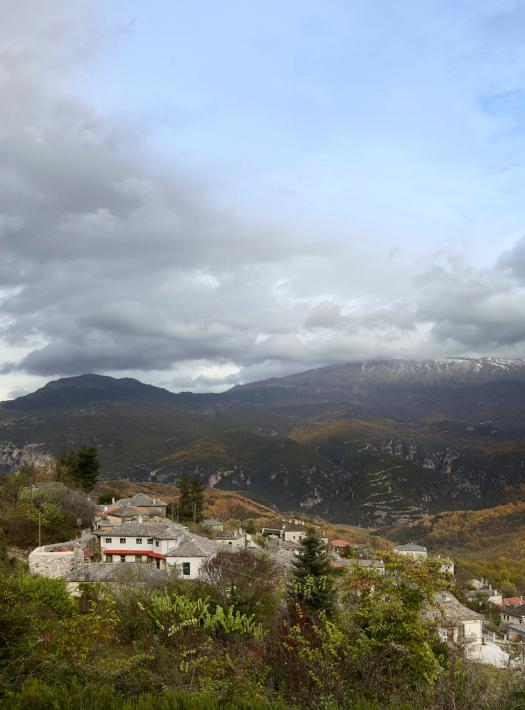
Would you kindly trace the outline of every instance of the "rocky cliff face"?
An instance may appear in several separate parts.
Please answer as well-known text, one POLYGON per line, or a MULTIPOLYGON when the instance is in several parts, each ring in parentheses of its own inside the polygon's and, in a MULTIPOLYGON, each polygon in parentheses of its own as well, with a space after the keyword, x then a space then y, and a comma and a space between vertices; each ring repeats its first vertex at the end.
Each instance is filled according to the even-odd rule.
POLYGON ((19 469, 24 466, 29 466, 39 471, 46 472, 54 470, 54 458, 47 452, 44 444, 36 443, 29 443, 22 446, 17 446, 10 442, 0 442, 0 472, 9 473, 19 469))

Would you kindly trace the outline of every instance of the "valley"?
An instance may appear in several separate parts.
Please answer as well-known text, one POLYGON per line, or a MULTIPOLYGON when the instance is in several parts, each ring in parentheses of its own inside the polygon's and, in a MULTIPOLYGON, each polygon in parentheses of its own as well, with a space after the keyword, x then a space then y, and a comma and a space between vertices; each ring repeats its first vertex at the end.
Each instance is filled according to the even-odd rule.
POLYGON ((348 523, 374 528, 410 524, 425 516, 447 511, 494 507, 520 496, 525 479, 525 362, 516 360, 459 358, 448 361, 382 361, 334 366, 232 388, 223 394, 174 393, 129 379, 90 375, 60 379, 27 396, 0 405, 0 465, 6 472, 16 464, 12 451, 39 453, 43 457, 84 444, 97 447, 104 478, 163 484, 175 483, 182 473, 198 473, 209 487, 237 492, 260 503, 319 516, 336 523, 348 523))

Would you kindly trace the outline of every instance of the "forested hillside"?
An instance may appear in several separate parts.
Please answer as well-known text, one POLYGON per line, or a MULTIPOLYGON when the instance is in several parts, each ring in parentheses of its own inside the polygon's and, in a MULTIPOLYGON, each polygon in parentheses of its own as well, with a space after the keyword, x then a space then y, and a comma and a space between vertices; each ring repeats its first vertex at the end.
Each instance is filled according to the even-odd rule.
POLYGON ((485 358, 444 361, 391 361, 336 366, 233 388, 221 395, 176 394, 132 380, 89 375, 58 380, 29 395, 3 404, 0 408, 0 467, 9 471, 30 444, 44 456, 86 444, 97 448, 104 477, 174 484, 182 473, 198 473, 210 487, 241 492, 259 502, 286 510, 304 511, 338 522, 376 527, 413 522, 423 515, 448 510, 475 509, 503 504, 517 495, 525 480, 525 367, 522 361, 485 358))

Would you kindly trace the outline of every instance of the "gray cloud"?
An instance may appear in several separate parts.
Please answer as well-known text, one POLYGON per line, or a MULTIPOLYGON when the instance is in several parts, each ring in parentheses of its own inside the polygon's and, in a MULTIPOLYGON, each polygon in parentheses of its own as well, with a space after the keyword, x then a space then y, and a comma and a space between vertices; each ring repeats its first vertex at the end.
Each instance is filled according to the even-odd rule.
MULTIPOLYGON (((56 22, 34 17, 35 5, 25 0, 16 13, 6 4, 0 6, 0 103, 4 107, 0 128, 0 334, 4 347, 2 371, 6 377, 23 372, 46 378, 89 371, 142 374, 179 389, 215 387, 344 360, 389 356, 429 356, 471 351, 512 352, 525 343, 522 282, 525 277, 525 239, 487 271, 435 266, 422 272, 398 254, 375 252, 356 239, 294 238, 284 228, 233 214, 213 201, 206 181, 175 167, 168 172, 156 167, 134 122, 101 116, 60 79, 64 56, 79 61, 97 45, 76 35, 75 13, 84 13, 89 5, 57 3, 53 10, 56 22)), ((94 38, 112 35, 92 21, 94 38)))

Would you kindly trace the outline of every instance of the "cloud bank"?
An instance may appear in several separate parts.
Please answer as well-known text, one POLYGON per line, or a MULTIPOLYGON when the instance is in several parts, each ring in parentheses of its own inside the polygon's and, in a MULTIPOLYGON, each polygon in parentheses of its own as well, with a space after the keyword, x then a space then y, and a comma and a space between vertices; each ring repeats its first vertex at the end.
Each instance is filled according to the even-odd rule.
POLYGON ((0 291, 1 380, 4 393, 53 377, 91 372, 131 375, 174 389, 216 390, 241 382, 330 363, 376 357, 427 357, 466 354, 522 355, 525 351, 525 237, 482 270, 469 266, 468 259, 435 254, 418 260, 402 249, 372 243, 360 233, 294 233, 285 225, 222 206, 213 196, 206 178, 178 167, 159 167, 149 150, 140 121, 98 113, 73 87, 63 65, 85 63, 112 32, 88 13, 89 4, 55 3, 51 18, 40 18, 31 2, 0 4, 0 291), (91 43, 77 29, 89 25, 91 43))

